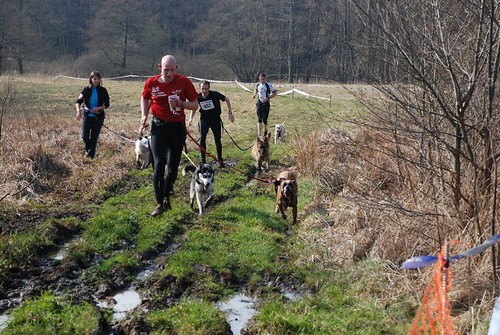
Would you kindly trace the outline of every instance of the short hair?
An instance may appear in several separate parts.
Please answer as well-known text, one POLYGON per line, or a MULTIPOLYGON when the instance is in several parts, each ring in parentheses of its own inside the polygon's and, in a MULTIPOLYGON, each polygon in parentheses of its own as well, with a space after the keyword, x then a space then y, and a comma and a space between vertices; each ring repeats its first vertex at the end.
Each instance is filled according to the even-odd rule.
POLYGON ((205 81, 201 81, 199 85, 200 85, 200 88, 202 85, 206 85, 204 84, 208 85, 208 88, 210 88, 210 82, 207 80, 203 80, 205 81))
POLYGON ((259 76, 260 77, 268 78, 267 77, 265 73, 260 73, 259 76))
POLYGON ((89 76, 89 84, 92 86, 93 85, 92 80, 92 78, 97 77, 101 79, 99 83, 99 87, 102 83, 102 78, 99 72, 95 70, 91 72, 89 76))

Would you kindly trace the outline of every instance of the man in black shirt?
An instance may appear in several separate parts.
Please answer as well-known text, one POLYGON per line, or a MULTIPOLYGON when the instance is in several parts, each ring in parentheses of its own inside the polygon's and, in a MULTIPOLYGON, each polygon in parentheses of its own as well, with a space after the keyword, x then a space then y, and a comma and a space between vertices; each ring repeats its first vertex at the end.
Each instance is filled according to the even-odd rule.
MULTIPOLYGON (((222 154, 222 145, 221 141, 222 129, 222 125, 220 116, 222 112, 221 107, 221 100, 226 103, 228 110, 228 119, 230 122, 234 122, 234 116, 232 112, 231 105, 229 98, 218 92, 210 90, 210 83, 207 81, 201 81, 200 86, 201 92, 198 96, 198 100, 200 116, 199 128, 201 137, 200 140, 200 144, 206 151, 206 139, 209 129, 212 129, 216 146, 217 154, 217 159, 221 167, 224 166, 222 154)), ((206 155, 204 150, 201 150, 201 157, 202 163, 206 163, 206 155)), ((192 121, 196 111, 192 111, 188 123, 190 127, 192 125, 192 121)))

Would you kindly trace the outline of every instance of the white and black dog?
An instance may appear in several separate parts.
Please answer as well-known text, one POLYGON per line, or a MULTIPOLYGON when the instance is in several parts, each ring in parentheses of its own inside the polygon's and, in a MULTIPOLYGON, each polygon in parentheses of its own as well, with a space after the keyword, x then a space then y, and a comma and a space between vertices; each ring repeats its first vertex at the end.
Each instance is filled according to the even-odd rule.
POLYGON ((207 206, 210 204, 214 197, 214 176, 215 172, 211 164, 202 164, 197 167, 190 165, 184 167, 181 174, 186 175, 188 171, 192 173, 192 179, 190 185, 190 205, 193 210, 195 197, 197 202, 199 211, 199 215, 202 215, 207 206))
POLYGON ((137 167, 140 169, 144 169, 145 168, 151 163, 150 142, 150 136, 146 136, 144 137, 140 137, 135 143, 135 150, 137 167))
POLYGON ((275 124, 274 143, 277 144, 279 142, 283 142, 286 134, 284 123, 280 124, 275 124))

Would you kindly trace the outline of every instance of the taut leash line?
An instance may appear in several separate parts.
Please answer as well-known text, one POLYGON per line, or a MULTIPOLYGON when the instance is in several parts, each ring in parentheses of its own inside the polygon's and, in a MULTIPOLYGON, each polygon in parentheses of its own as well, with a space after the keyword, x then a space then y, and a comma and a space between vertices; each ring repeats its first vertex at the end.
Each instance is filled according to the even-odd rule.
MULTIPOLYGON (((221 164, 225 164, 219 160, 213 155, 210 153, 197 142, 186 128, 186 133, 189 138, 207 155, 212 158, 216 161, 221 164)), ((269 184, 272 183, 270 180, 266 180, 256 177, 253 175, 244 172, 240 170, 233 166, 228 166, 228 167, 233 169, 238 172, 253 179, 269 184)))
POLYGON ((130 142, 135 143, 135 140, 130 139, 112 130, 107 126, 104 123, 103 126, 105 128, 116 135, 125 140, 130 142))

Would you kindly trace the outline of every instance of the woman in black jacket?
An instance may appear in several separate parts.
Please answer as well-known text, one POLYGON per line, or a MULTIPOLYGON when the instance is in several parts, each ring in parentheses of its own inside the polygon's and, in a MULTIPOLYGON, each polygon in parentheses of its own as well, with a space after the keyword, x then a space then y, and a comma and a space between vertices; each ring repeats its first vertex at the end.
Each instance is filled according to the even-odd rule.
POLYGON ((78 121, 83 117, 82 128, 82 138, 85 144, 85 157, 89 157, 93 159, 95 157, 97 144, 102 127, 104 122, 105 116, 104 110, 110 106, 108 91, 102 86, 101 75, 96 71, 92 71, 89 77, 89 85, 83 89, 78 98, 76 104, 76 117, 78 121))

